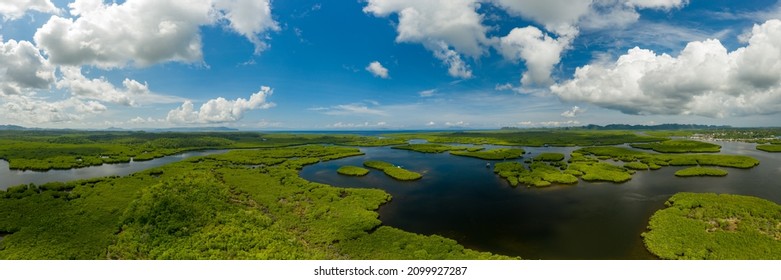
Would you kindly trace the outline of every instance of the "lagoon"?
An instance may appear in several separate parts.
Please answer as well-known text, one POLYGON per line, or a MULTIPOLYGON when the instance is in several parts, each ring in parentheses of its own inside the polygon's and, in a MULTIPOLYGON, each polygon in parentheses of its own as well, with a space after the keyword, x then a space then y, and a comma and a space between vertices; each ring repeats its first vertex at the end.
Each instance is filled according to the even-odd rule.
MULTIPOLYGON (((366 155, 324 162, 305 167, 299 174, 307 180, 343 187, 384 189, 393 196, 393 200, 379 209, 380 218, 384 224, 415 233, 436 234, 454 239, 468 248, 530 259, 655 259, 644 247, 640 234, 645 231, 649 218, 655 211, 664 208, 664 202, 676 192, 708 192, 750 195, 781 203, 781 181, 775 180, 781 176, 781 155, 762 152, 755 149, 755 144, 732 142, 714 142, 722 146, 722 153, 752 156, 760 160, 760 165, 750 169, 724 168, 730 172, 726 177, 708 177, 680 178, 673 174, 686 166, 672 166, 653 171, 639 171, 626 183, 592 183, 581 181, 575 185, 556 185, 544 188, 513 187, 484 165, 499 162, 442 154, 427 154, 384 147, 361 149, 366 155), (337 174, 336 169, 343 165, 358 165, 367 160, 382 160, 422 174, 424 178, 411 182, 396 181, 381 172, 373 171, 363 177, 351 177, 337 174)), ((543 152, 556 152, 568 155, 577 147, 521 147, 530 152, 525 158, 533 157, 543 152)))

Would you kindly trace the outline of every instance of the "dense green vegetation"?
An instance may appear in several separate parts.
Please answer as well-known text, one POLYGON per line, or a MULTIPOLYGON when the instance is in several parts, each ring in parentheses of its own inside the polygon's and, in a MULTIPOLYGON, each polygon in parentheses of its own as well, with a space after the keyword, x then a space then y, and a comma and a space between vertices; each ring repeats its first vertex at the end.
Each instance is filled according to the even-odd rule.
POLYGON ((417 180, 423 177, 422 175, 416 172, 413 172, 383 161, 372 160, 362 163, 367 167, 383 171, 387 175, 395 179, 405 181, 417 180))
POLYGON ((758 145, 757 144, 756 149, 761 150, 767 152, 781 152, 781 144, 768 144, 764 145, 758 145))
POLYGON ((576 162, 569 165, 568 169, 568 173, 580 176, 580 178, 586 181, 601 181, 619 183, 625 182, 631 180, 634 171, 626 168, 617 166, 603 162, 576 162))
POLYGON ((578 182, 578 178, 571 174, 563 173, 560 169, 543 162, 535 162, 530 165, 528 169, 522 164, 518 162, 503 162, 495 164, 494 172, 500 176, 508 180, 511 185, 515 187, 519 184, 523 184, 532 187, 545 187, 554 184, 573 184, 578 182))
POLYGON ((642 149, 649 149, 663 153, 719 153, 721 146, 715 144, 691 140, 668 140, 663 142, 651 143, 641 143, 631 144, 632 147, 642 149))
POLYGON ((0 259, 353 259, 376 258, 412 259, 423 258, 499 258, 494 255, 467 250, 451 240, 437 236, 422 236, 380 226, 376 209, 391 198, 386 192, 373 189, 344 189, 306 181, 298 177, 298 171, 307 164, 361 154, 358 149, 330 146, 303 146, 299 147, 250 150, 239 150, 220 155, 193 158, 123 177, 110 177, 64 183, 53 183, 40 186, 28 185, 9 188, 0 199, 0 233, 12 233, 0 241, 0 259), (377 250, 377 255, 364 250, 377 250), (251 169, 247 165, 260 166, 251 169))
POLYGON ((614 145, 626 143, 656 142, 668 139, 660 137, 641 136, 629 131, 597 131, 581 129, 559 130, 549 130, 510 130, 488 131, 460 132, 403 133, 393 134, 389 136, 407 139, 424 139, 432 143, 440 143, 485 144, 516 146, 526 146, 541 147, 546 145, 555 146, 582 146, 605 145, 614 145))
POLYGON ((365 168, 354 166, 343 166, 338 169, 337 168, 337 173, 344 175, 353 176, 363 176, 369 173, 369 170, 365 168))
POLYGON ((486 150, 476 151, 451 151, 450 154, 454 155, 472 157, 489 160, 493 160, 512 159, 520 158, 526 152, 522 149, 518 148, 501 148, 497 149, 486 150))
POLYGON ((411 144, 391 147, 394 149, 399 149, 408 150, 425 153, 440 153, 448 151, 468 151, 473 152, 485 149, 481 147, 473 147, 459 146, 436 144, 427 143, 423 144, 411 144))
POLYGON ((536 161, 561 161, 565 158, 564 154, 558 153, 541 153, 533 159, 536 161))
POLYGON ((649 251, 663 259, 716 259, 720 260, 769 259, 781 259, 781 205, 759 198, 726 194, 711 194, 677 193, 666 202, 667 208, 657 212, 650 218, 649 231, 643 234, 644 242, 649 251))
POLYGON ((728 171, 722 169, 702 167, 691 167, 689 168, 682 169, 675 172, 675 176, 683 177, 704 176, 724 176, 728 175, 728 171))
POLYGON ((0 131, 0 158, 7 160, 11 169, 29 169, 33 170, 66 169, 113 163, 129 162, 131 158, 136 161, 141 161, 193 150, 239 148, 281 147, 285 146, 324 143, 355 146, 377 146, 403 144, 404 140, 398 139, 359 136, 353 135, 291 134, 267 134, 247 132, 175 133, 117 132, 40 131, 0 131))
POLYGON ((625 164, 624 163, 624 167, 629 169, 638 170, 647 170, 649 169, 649 165, 641 162, 630 162, 625 164))
POLYGON ((580 154, 593 155, 601 157, 611 158, 615 160, 627 162, 637 161, 648 164, 653 164, 661 166, 666 166, 670 165, 679 166, 695 165, 714 166, 742 168, 750 168, 759 164, 759 161, 749 156, 735 155, 711 154, 659 154, 647 153, 619 147, 588 147, 574 151, 580 154))
POLYGON ((348 240, 339 244, 345 253, 356 259, 369 259, 392 260, 407 259, 432 260, 494 259, 492 260, 505 259, 512 259, 504 256, 494 255, 488 253, 483 253, 467 249, 457 243, 453 240, 435 235, 427 236, 407 232, 387 226, 381 226, 371 234, 364 235, 356 239, 348 240))

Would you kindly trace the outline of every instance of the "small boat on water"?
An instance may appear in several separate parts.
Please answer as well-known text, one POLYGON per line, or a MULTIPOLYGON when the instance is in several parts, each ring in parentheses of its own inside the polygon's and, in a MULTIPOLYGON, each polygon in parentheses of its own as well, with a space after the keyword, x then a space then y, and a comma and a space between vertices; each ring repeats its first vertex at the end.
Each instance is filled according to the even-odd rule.
POLYGON ((486 168, 490 168, 491 166, 491 164, 490 163, 486 163, 486 168))

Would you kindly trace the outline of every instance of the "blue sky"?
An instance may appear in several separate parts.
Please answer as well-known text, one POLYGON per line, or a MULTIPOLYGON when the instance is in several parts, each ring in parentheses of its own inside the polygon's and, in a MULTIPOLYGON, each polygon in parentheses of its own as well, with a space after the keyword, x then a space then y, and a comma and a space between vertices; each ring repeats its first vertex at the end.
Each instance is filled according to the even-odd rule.
POLYGON ((454 128, 547 127, 619 123, 639 124, 690 123, 742 126, 778 126, 781 108, 781 5, 775 0, 738 1, 668 0, 445 0, 425 1, 405 0, 287 1, 275 0, 107 1, 9 0, 0 7, 0 124, 63 128, 132 128, 226 126, 249 130, 449 129, 454 128))

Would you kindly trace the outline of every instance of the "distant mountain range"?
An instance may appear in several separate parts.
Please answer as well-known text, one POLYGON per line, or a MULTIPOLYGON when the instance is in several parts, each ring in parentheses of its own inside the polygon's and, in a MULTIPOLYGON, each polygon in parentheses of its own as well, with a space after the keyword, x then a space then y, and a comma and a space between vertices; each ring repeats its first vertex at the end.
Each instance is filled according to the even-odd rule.
POLYGON ((611 124, 604 126, 592 124, 580 127, 584 129, 597 130, 688 130, 711 129, 726 129, 733 128, 730 126, 701 125, 693 124, 671 124, 649 125, 638 125, 616 124, 611 124))
MULTIPOLYGON (((730 129, 734 127, 728 126, 704 125, 690 124, 671 124, 649 125, 639 125, 617 124, 611 124, 603 126, 592 124, 578 127, 566 127, 554 128, 557 129, 576 129, 599 130, 689 130, 712 129, 730 129)), ((526 128, 508 127, 501 128, 504 130, 524 129, 526 128)))
POLYGON ((0 130, 28 130, 28 128, 22 127, 23 126, 9 125, 0 125, 0 130))

